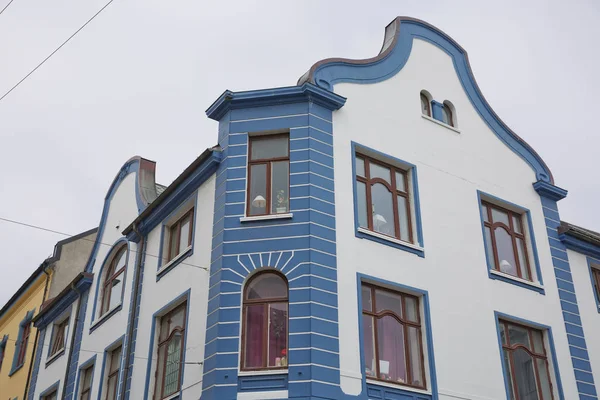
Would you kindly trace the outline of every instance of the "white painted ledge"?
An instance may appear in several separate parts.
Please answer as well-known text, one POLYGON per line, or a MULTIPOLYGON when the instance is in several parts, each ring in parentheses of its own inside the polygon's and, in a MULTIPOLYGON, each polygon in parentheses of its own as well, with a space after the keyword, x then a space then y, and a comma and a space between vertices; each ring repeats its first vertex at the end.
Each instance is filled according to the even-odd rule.
POLYGON ((274 391, 252 392, 241 392, 237 394, 237 400, 259 400, 282 399, 288 399, 288 390, 282 390, 280 391, 274 391))
POLYGON ((422 114, 421 116, 425 119, 437 124, 450 130, 460 134, 461 132, 460 130, 456 128, 444 123, 426 115, 422 114))
POLYGON ((157 275, 159 275, 166 270, 171 266, 176 263, 180 260, 188 255, 192 248, 191 244, 184 250, 166 264, 162 266, 161 267, 157 272, 157 275))
POLYGON ((293 213, 287 213, 283 214, 273 214, 257 216, 241 217, 240 218, 240 222, 262 221, 267 220, 288 219, 289 219, 293 217, 293 213))
POLYGON ((247 371, 238 371, 238 376, 256 376, 273 375, 288 374, 288 370, 287 368, 285 369, 275 369, 269 370, 247 371))
POLYGON ((424 251, 424 248, 405 241, 399 240, 395 238, 382 234, 360 227, 359 226, 358 231, 364 234, 368 235, 400 245, 420 251, 424 251))
POLYGON ((377 380, 369 380, 367 377, 366 381, 371 384, 386 387, 388 387, 405 391, 410 392, 412 392, 421 394, 432 395, 431 391, 423 390, 422 390, 408 386, 406 386, 398 384, 389 383, 377 380))
POLYGON ((544 289, 544 287, 538 283, 534 282, 528 281, 524 279, 492 269, 490 272, 491 274, 503 277, 526 285, 540 289, 544 289))

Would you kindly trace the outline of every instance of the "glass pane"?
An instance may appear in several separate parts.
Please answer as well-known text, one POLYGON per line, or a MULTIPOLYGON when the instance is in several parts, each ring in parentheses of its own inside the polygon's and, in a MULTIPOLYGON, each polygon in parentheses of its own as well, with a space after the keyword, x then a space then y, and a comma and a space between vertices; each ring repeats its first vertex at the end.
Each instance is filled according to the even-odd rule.
POLYGON ((357 182, 357 198, 358 218, 359 226, 364 228, 368 228, 367 211, 366 188, 366 184, 362 182, 357 182))
POLYGON ((406 319, 412 322, 418 322, 419 318, 418 311, 418 303, 416 299, 410 296, 406 296, 404 297, 405 303, 406 319))
POLYGON ((481 213, 485 222, 489 222, 488 214, 487 211, 487 207, 483 204, 481 204, 481 213))
POLYGON ((492 243, 491 232, 489 227, 485 227, 485 233, 486 255, 488 263, 488 265, 493 269, 497 268, 496 267, 494 257, 493 245, 492 243))
POLYGON ((448 110, 447 106, 443 106, 442 110, 443 122, 449 125, 452 125, 451 119, 451 115, 449 109, 448 110))
POLYGON ((372 307, 371 290, 369 287, 364 287, 363 285, 362 290, 362 309, 366 311, 372 311, 372 307))
POLYGON ((179 254, 185 250, 188 246, 190 242, 190 234, 189 236, 190 230, 190 217, 186 217, 181 223, 180 237, 179 242, 179 248, 177 254, 179 254))
POLYGON ((500 334, 502 342, 503 345, 507 345, 507 339, 505 327, 504 323, 500 323, 500 334))
POLYGON ((406 187, 405 176, 403 173, 397 172, 395 173, 396 185, 396 189, 401 191, 406 192, 406 187))
POLYGON ((402 311, 401 296, 393 293, 379 290, 375 290, 376 302, 376 312, 380 312, 386 310, 394 312, 400 318, 402 318, 402 311))
POLYGON ((499 266, 500 271, 511 275, 518 276, 516 266, 516 261, 515 261, 513 245, 511 237, 505 229, 501 227, 497 227, 494 231, 496 242, 496 246, 498 254, 499 266))
POLYGON ((418 329, 413 327, 408 327, 408 341, 410 352, 410 365, 412 376, 412 385, 423 387, 424 383, 422 365, 422 351, 419 338, 420 333, 418 329))
POLYGON ((157 366, 155 394, 155 399, 161 399, 162 397, 163 383, 165 372, 166 354, 167 348, 166 344, 159 347, 158 351, 157 366))
POLYGON ((111 287, 109 284, 109 286, 105 286, 103 289, 103 294, 102 303, 101 316, 103 312, 104 313, 105 313, 109 310, 111 287))
POLYGON ((515 394, 513 385, 513 381, 512 370, 510 365, 509 354, 510 353, 505 350, 503 350, 504 365, 504 369, 506 373, 509 387, 510 396, 510 400, 515 400, 515 394))
POLYGON ((81 398, 81 400, 90 400, 90 392, 88 391, 89 392, 82 393, 81 398))
POLYGON ((398 200, 398 214, 400 226, 400 239, 406 241, 410 241, 409 227, 408 220, 408 207, 406 198, 401 196, 397 196, 398 200))
POLYGON ((178 248, 179 250, 178 244, 179 234, 178 227, 179 229, 179 224, 175 224, 175 225, 171 227, 170 233, 169 254, 169 260, 174 258, 178 253, 178 248))
POLYGON ((539 354, 545 354, 543 342, 543 337, 541 332, 536 330, 532 330, 531 333, 532 333, 533 343, 533 351, 539 354))
POLYGON ((248 201, 250 201, 250 215, 259 215, 267 213, 266 205, 267 193, 266 194, 267 179, 266 174, 267 168, 267 164, 259 164, 250 166, 250 193, 248 201))
POLYGON ((390 169, 387 167, 382 166, 378 164, 372 163, 369 164, 370 170, 370 179, 379 178, 383 179, 384 180, 389 183, 391 183, 391 180, 390 169))
POLYGON ((244 364, 246 368, 258 368, 266 366, 266 360, 263 360, 263 348, 267 347, 264 341, 264 333, 266 328, 265 323, 265 311, 266 307, 262 305, 254 305, 252 306, 247 306, 246 309, 245 323, 244 364))
POLYGON ((519 326, 508 324, 509 336, 510 345, 513 346, 517 344, 521 344, 530 349, 531 349, 529 338, 529 334, 528 330, 519 326))
POLYGON ((121 354, 122 348, 120 347, 112 351, 111 358, 111 366, 109 372, 111 373, 116 371, 119 370, 120 365, 121 361, 121 354))
POLYGON ((509 222, 508 215, 506 212, 499 210, 495 208, 491 208, 493 223, 499 222, 504 224, 508 227, 510 226, 509 222))
POLYGON ((513 214, 512 218, 513 222, 513 227, 514 231, 518 233, 522 233, 521 224, 521 219, 516 216, 513 214))
POLYGON ((375 350, 374 327, 373 318, 364 314, 362 318, 363 328, 363 340, 365 363, 365 375, 368 377, 376 377, 376 367, 375 350))
POLYGON ((520 269, 522 278, 529 280, 531 280, 531 279, 528 268, 527 267, 527 260, 525 254, 524 243, 522 239, 518 238, 516 238, 517 247, 517 251, 519 259, 520 269))
POLYGON ((287 367, 287 340, 288 334, 287 330, 288 314, 288 308, 287 303, 275 303, 269 305, 269 334, 268 338, 269 342, 268 349, 268 367, 287 367))
POLYGON ((167 319, 170 320, 169 329, 167 337, 177 328, 183 328, 185 323, 185 306, 179 306, 170 313, 167 319))
POLYGON ((174 335, 166 347, 167 356, 165 368, 164 389, 163 397, 173 394, 179 389, 181 353, 182 337, 182 333, 178 331, 174 335))
POLYGON ((404 331, 403 327, 397 320, 390 316, 385 316, 377 320, 377 329, 379 368, 379 378, 387 381, 399 383, 406 383, 406 363, 404 343, 404 331))
POLYGON ((159 341, 163 341, 166 340, 170 333, 169 328, 170 320, 167 315, 166 317, 162 317, 160 323, 161 323, 160 330, 160 334, 159 341))
POLYGON ((289 161, 282 161, 280 162, 273 162, 271 165, 272 180, 271 184, 272 196, 271 194, 272 202, 272 208, 271 212, 275 214, 278 213, 287 213, 289 210, 289 161))
POLYGON ((88 389, 91 387, 92 375, 92 368, 90 367, 85 370, 85 371, 83 382, 83 386, 82 384, 83 389, 88 389))
POLYGON ((107 384, 107 395, 106 400, 116 400, 116 387, 118 376, 116 375, 109 378, 107 384))
POLYGON ((288 156, 288 136, 276 136, 275 137, 269 138, 263 137, 259 139, 257 138, 251 138, 251 160, 268 159, 288 156))
POLYGON ((120 249, 118 256, 117 254, 118 259, 115 264, 116 266, 114 270, 114 272, 115 272, 125 267, 126 263, 126 258, 127 252, 124 247, 121 251, 120 249))
POLYGON ((263 273, 253 278, 248 286, 246 294, 246 299, 258 299, 281 298, 287 298, 287 287, 286 283, 279 275, 272 273, 263 273))
POLYGON ((391 236, 395 236, 394 229, 394 217, 392 197, 392 193, 383 184, 377 183, 371 187, 373 222, 373 230, 391 236))
POLYGON ((429 103, 427 99, 424 95, 421 95, 421 102, 422 114, 430 116, 429 115, 429 103))
POLYGON ((355 163, 356 173, 358 176, 365 177, 365 168, 364 161, 362 158, 356 157, 355 159, 355 163))
POLYGON ((113 279, 112 283, 112 287, 110 289, 110 300, 109 309, 111 309, 119 304, 120 304, 123 284, 123 278, 124 274, 122 273, 113 279))
POLYGON ((537 391, 537 387, 534 368, 532 359, 527 352, 521 349, 513 350, 513 360, 516 385, 516 389, 521 400, 535 400, 539 399, 537 391))
POLYGON ((546 360, 537 358, 536 361, 538 369, 538 373, 539 377, 542 394, 542 400, 552 400, 552 393, 551 386, 549 378, 548 368, 546 360))

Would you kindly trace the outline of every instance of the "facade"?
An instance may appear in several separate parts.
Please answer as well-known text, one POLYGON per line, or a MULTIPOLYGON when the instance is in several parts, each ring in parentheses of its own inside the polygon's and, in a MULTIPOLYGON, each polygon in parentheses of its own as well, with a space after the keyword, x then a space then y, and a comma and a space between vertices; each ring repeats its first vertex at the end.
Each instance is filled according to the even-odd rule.
POLYGON ((465 51, 443 32, 419 20, 398 17, 386 28, 383 46, 378 56, 365 60, 326 59, 313 65, 296 86, 243 92, 226 91, 207 110, 208 117, 219 122, 217 145, 203 152, 168 188, 154 183, 154 163, 136 156, 125 163, 108 189, 94 246, 84 269, 36 319, 40 337, 28 399, 303 399, 597 399, 600 322, 600 235, 565 223, 561 225, 557 202, 566 196, 539 155, 500 120, 483 97, 473 77, 465 51), (67 316, 73 322, 68 355, 49 366, 43 343, 67 316))

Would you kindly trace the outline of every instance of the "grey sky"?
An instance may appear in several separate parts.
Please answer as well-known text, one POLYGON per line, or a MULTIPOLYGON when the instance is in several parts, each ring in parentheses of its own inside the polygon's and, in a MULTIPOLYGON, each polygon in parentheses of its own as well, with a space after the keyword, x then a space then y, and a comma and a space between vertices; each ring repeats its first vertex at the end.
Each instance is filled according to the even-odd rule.
MULTIPOLYGON (((0 104, 0 216, 72 234, 97 226, 107 188, 123 162, 135 154, 157 161, 157 182, 167 185, 206 148, 216 143, 217 124, 203 112, 225 89, 242 90, 295 85, 297 78, 319 59, 335 56, 369 58, 380 50, 385 25, 398 15, 417 17, 435 25, 457 40, 469 53, 474 74, 486 98, 505 122, 539 152, 554 173, 556 184, 569 190, 568 198, 559 203, 562 219, 600 231, 600 213, 593 211, 600 193, 595 167, 600 140, 596 121, 600 104, 597 92, 600 87, 600 53, 597 41, 600 36, 600 4, 596 1, 510 1, 496 2, 430 1, 426 2, 390 1, 236 1, 204 2, 196 0, 115 0, 104 12, 0 104)), ((0 97, 105 4, 107 0, 15 0, 0 17, 0 97)), ((0 221, 0 305, 4 303, 64 237, 0 221)), ((0 0, 1 9, 11 0, 0 0)))

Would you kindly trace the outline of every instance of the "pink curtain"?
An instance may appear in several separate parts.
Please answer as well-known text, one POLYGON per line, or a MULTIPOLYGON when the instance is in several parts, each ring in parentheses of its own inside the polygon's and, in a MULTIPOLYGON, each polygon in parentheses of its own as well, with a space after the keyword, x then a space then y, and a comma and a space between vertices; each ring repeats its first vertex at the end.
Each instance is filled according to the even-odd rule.
POLYGON ((389 315, 377 320, 378 328, 378 337, 380 378, 399 383, 407 383, 406 372, 406 367, 404 341, 404 330, 402 325, 395 319, 389 315))
POLYGON ((246 321, 245 356, 245 366, 249 368, 257 368, 263 366, 263 360, 264 336, 263 332, 266 327, 264 327, 265 315, 265 305, 247 306, 246 313, 246 321))

